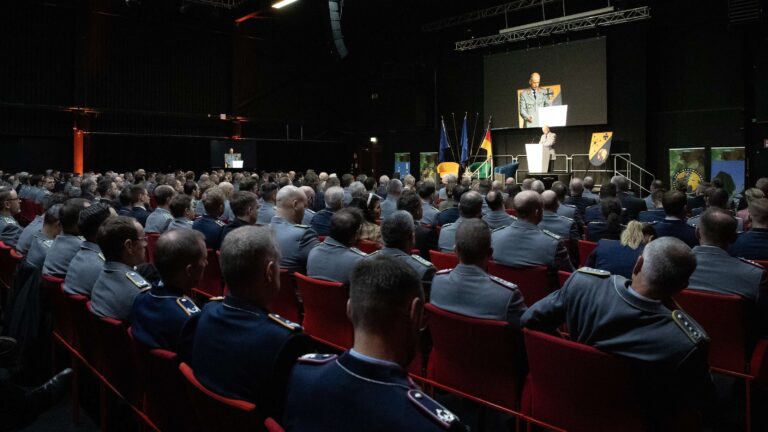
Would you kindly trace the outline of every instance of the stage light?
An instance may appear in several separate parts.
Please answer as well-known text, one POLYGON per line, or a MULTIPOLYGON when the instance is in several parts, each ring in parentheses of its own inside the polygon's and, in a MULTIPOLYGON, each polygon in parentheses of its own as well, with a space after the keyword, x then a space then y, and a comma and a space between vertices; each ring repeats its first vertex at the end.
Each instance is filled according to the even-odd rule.
POLYGON ((275 3, 271 6, 276 9, 280 9, 291 4, 299 0, 282 0, 275 3))
POLYGON ((370 142, 375 144, 375 143, 379 142, 378 141, 377 137, 373 136, 375 137, 370 137, 370 142))

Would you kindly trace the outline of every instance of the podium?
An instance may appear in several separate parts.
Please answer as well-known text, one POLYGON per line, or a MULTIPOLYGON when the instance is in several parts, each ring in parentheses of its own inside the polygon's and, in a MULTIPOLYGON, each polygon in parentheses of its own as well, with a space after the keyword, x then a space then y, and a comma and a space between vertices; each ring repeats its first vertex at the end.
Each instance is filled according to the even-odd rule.
POLYGON ((528 165, 528 173, 546 173, 548 170, 549 159, 550 157, 548 149, 543 145, 536 143, 530 143, 525 145, 528 165))

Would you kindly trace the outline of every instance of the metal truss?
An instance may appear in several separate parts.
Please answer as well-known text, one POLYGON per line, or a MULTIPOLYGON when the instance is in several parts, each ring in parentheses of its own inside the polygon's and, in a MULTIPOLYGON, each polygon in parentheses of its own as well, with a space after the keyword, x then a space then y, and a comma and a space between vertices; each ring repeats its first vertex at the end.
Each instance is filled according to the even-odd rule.
POLYGON ((228 9, 232 9, 243 4, 247 0, 187 0, 188 3, 193 3, 205 5, 220 8, 228 9))
POLYGON ((491 17, 505 14, 513 11, 525 9, 533 7, 538 7, 550 3, 559 2, 562 0, 517 0, 512 2, 464 14, 451 17, 425 24, 421 31, 428 32, 436 31, 460 25, 465 23, 472 22, 491 17))
POLYGON ((464 51, 502 44, 515 42, 556 34, 578 31, 648 19, 651 17, 649 7, 645 6, 637 8, 630 9, 550 24, 539 26, 483 37, 461 41, 455 43, 455 51, 464 51))

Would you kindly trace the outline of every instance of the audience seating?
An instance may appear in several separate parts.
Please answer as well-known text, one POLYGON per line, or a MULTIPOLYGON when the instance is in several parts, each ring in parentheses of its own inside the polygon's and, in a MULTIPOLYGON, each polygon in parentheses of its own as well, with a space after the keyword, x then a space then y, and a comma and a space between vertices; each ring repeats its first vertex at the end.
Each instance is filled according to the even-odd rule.
POLYGON ((297 296, 297 288, 295 279, 292 272, 286 269, 280 269, 280 279, 281 283, 280 290, 277 297, 269 306, 269 311, 279 315, 289 320, 300 324, 302 320, 301 313, 302 306, 297 296))
POLYGON ((154 264, 154 260, 156 247, 158 239, 161 235, 158 233, 147 233, 147 259, 150 263, 154 264))
POLYGON ((579 263, 579 267, 584 267, 588 258, 597 246, 596 242, 587 241, 585 240, 578 240, 579 263))
POLYGON ((217 252, 212 249, 207 249, 207 260, 208 264, 205 269, 198 288, 193 288, 193 292, 195 300, 206 301, 212 297, 215 297, 224 295, 224 290, 220 266, 217 252))
POLYGON ((558 287, 561 288, 563 287, 565 283, 572 274, 573 273, 562 271, 563 270, 559 271, 558 272, 558 283, 559 283, 558 287))
POLYGON ((18 262, 12 255, 14 249, 6 245, 0 240, 0 282, 5 290, 9 290, 12 286, 15 269, 18 262))
POLYGON ((381 249, 382 245, 378 242, 366 240, 359 240, 356 246, 361 251, 369 254, 377 251, 381 249))
POLYGON ((752 260, 755 262, 759 264, 768 269, 768 260, 752 260))
POLYGON ((508 215, 517 217, 517 210, 512 208, 508 208, 504 210, 508 215))
POLYGON ((490 260, 488 267, 488 273, 516 284, 523 296, 526 305, 530 306, 546 296, 552 291, 551 284, 547 268, 544 266, 521 268, 508 267, 490 260))
POLYGON ((43 274, 40 282, 41 306, 41 313, 50 315, 52 324, 52 334, 55 341, 60 344, 67 344, 71 345, 73 340, 73 330, 71 326, 72 322, 68 316, 69 311, 64 302, 64 295, 62 289, 63 279, 53 276, 43 274))
POLYGON ((431 263, 435 266, 437 270, 451 269, 456 267, 459 263, 458 256, 454 253, 438 252, 440 251, 430 250, 429 252, 431 263))
POLYGON ((339 350, 344 350, 352 347, 353 341, 353 331, 351 323, 346 314, 346 307, 348 299, 348 290, 346 286, 340 283, 321 280, 312 278, 297 272, 295 274, 298 290, 304 306, 304 316, 303 325, 306 332, 316 340, 324 344, 339 350))
POLYGON ((639 401, 634 400, 633 383, 633 372, 629 363, 591 347, 546 334, 523 329, 529 368, 522 402, 524 414, 571 432, 586 431, 638 431, 645 430, 640 414, 639 401))

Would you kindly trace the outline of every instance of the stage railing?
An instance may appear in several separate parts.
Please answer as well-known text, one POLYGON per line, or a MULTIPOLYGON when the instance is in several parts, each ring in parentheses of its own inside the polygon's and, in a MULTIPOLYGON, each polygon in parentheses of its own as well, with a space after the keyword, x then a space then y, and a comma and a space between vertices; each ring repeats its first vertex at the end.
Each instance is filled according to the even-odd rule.
POLYGON ((614 169, 615 175, 623 175, 628 179, 633 188, 645 193, 646 194, 650 194, 650 190, 644 186, 652 183, 655 179, 654 175, 640 166, 632 162, 631 158, 626 158, 621 154, 616 154, 614 157, 614 169), (650 181, 645 181, 643 175, 647 176, 645 180, 650 176, 650 181), (619 170, 619 164, 625 169, 619 170))

